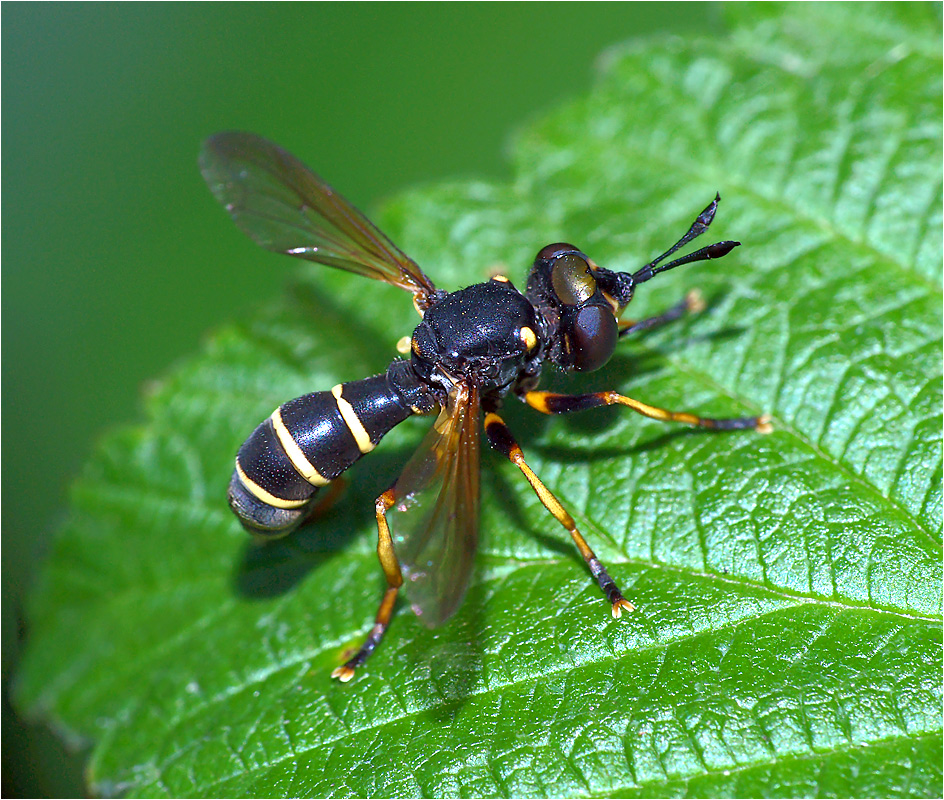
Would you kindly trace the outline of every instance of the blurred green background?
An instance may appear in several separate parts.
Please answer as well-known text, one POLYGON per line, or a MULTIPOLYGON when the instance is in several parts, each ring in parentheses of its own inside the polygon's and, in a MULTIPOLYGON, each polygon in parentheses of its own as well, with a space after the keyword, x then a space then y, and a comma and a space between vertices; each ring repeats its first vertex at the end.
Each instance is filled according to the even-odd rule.
POLYGON ((3 89, 2 532, 3 796, 81 795, 81 753, 68 755, 43 727, 26 725, 11 710, 8 691, 24 635, 23 596, 67 502, 68 485, 103 429, 138 419, 140 387, 199 346, 202 334, 278 293, 291 265, 259 250, 238 232, 204 187, 195 163, 202 138, 231 127, 262 133, 300 156, 359 206, 367 209, 408 185, 454 177, 511 178, 503 153, 511 132, 530 117, 591 86, 595 58, 610 44, 650 34, 710 34, 723 28, 716 6, 701 4, 357 4, 2 4, 3 89))

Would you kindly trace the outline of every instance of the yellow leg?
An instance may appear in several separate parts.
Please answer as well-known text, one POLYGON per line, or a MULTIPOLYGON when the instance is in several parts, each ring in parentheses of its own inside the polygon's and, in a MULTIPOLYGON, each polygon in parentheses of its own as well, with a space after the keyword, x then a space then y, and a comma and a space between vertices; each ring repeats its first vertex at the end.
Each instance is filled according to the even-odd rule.
POLYGON ((331 673, 332 677, 344 682, 350 681, 354 676, 356 668, 362 665, 381 641, 390 622, 398 593, 403 581, 399 563, 394 551, 389 528, 385 513, 394 505, 396 498, 393 489, 389 489, 377 498, 375 506, 378 529, 378 538, 377 553, 387 581, 388 586, 377 612, 374 625, 364 643, 354 656, 331 673))
POLYGON ((610 602, 613 618, 619 618, 624 610, 628 612, 634 610, 634 606, 625 599, 578 529, 573 519, 555 496, 543 483, 527 464, 520 447, 504 422, 497 414, 491 412, 486 414, 484 424, 487 437, 494 448, 505 455, 523 474, 545 507, 563 527, 567 529, 594 577, 610 602))
POLYGON ((605 391, 581 395, 567 395, 541 391, 530 391, 523 394, 526 403, 544 414, 563 414, 601 406, 618 404, 623 405, 645 416, 662 421, 680 422, 696 426, 719 430, 753 429, 760 433, 768 433, 772 431, 770 416, 766 414, 756 417, 726 418, 721 419, 701 417, 688 412, 674 412, 646 404, 613 391, 605 391))

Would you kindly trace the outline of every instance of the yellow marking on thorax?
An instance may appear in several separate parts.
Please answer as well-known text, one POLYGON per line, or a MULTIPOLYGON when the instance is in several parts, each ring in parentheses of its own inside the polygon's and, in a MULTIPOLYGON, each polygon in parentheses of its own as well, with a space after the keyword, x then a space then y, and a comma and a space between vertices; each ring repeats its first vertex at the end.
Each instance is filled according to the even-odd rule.
POLYGON ((371 441, 369 435, 349 402, 342 397, 343 385, 339 384, 332 388, 331 393, 335 397, 338 408, 344 421, 355 440, 358 448, 362 454, 370 452, 375 446, 371 441))
POLYGON ((536 334, 530 327, 524 326, 519 330, 519 338, 525 345, 528 351, 532 350, 535 346, 537 342, 536 334))
POLYGON ((308 499, 296 500, 289 500, 276 497, 261 487, 247 476, 241 467, 237 458, 235 464, 235 468, 240 480, 243 484, 256 498, 270 506, 287 510, 300 508, 304 506, 308 503, 308 499))
POLYGON ((295 469, 304 477, 306 481, 315 486, 325 486, 331 481, 321 475, 318 471, 310 462, 307 457, 296 442, 286 427, 281 417, 280 408, 277 408, 271 415, 272 424, 281 445, 295 469))

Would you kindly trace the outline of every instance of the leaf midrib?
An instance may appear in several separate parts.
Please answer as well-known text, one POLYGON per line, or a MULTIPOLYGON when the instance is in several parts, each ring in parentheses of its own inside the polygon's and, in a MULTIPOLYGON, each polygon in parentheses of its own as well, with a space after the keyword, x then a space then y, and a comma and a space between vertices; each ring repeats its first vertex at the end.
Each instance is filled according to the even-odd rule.
MULTIPOLYGON (((784 604, 760 613, 747 615, 716 626, 633 649, 633 654, 658 651, 799 607, 805 605, 813 605, 842 613, 863 612, 900 618, 910 622, 940 624, 940 617, 906 613, 864 605, 857 605, 819 598, 740 581, 726 577, 638 559, 626 559, 614 563, 636 565, 646 569, 659 569, 702 578, 710 582, 749 588, 758 593, 757 600, 785 600, 784 604)), ((200 715, 205 710, 261 685, 273 675, 303 664, 310 664, 323 653, 340 648, 351 639, 346 635, 342 638, 323 642, 317 649, 300 652, 292 658, 273 662, 270 667, 255 670, 250 681, 231 687, 189 710, 187 714, 168 722, 167 735, 175 728, 200 715)), ((172 654, 175 648, 186 646, 191 632, 207 629, 213 621, 238 604, 236 598, 228 597, 227 603, 215 606, 211 613, 197 618, 192 625, 154 648, 140 661, 123 661, 122 669, 113 671, 112 676, 145 674, 155 659, 172 654)), ((617 660, 616 656, 609 655, 541 673, 541 679, 579 668, 593 668, 599 664, 617 660)), ((117 595, 107 595, 101 605, 115 605, 118 601, 135 607, 140 586, 133 585, 117 595)), ((471 698, 520 685, 537 678, 528 676, 495 684, 466 696, 471 698)), ((567 559, 540 559, 525 561, 504 557, 516 564, 514 572, 538 564, 560 564, 567 559)), ((60 675, 55 687, 47 687, 44 696, 63 691, 70 684, 65 673, 60 675)), ((508 579, 508 573, 478 579, 475 584, 479 586, 508 579)), ((404 715, 417 714, 447 707, 451 701, 445 701, 441 704, 409 712, 404 709, 404 715)), ((345 555, 372 564, 375 559, 372 553, 353 553, 345 555)), ((219 579, 204 574, 201 580, 186 580, 186 585, 202 582, 214 582, 219 579)), ((298 602, 298 598, 287 595, 278 602, 298 602)), ((133 703, 114 716, 117 720, 133 703)), ((365 627, 356 633, 366 633, 368 626, 365 622, 365 627)), ((385 720, 392 723, 402 717, 385 720)))
MULTIPOLYGON (((320 750, 351 738, 359 739, 366 733, 432 713, 441 712, 454 705, 494 694, 503 693, 539 680, 553 679, 583 669, 599 669, 601 665, 617 663, 620 659, 619 655, 604 655, 594 659, 545 671, 538 676, 528 675, 503 682, 499 681, 485 688, 469 692, 460 700, 446 700, 411 710, 401 707, 402 713, 362 727, 352 727, 335 715, 336 721, 348 729, 343 735, 321 740, 311 746, 274 759, 263 766, 248 772, 263 772, 301 754, 316 750, 320 750)), ((660 642, 633 648, 633 656, 660 651, 706 636, 736 628, 741 625, 791 610, 793 606, 788 605, 770 609, 761 613, 731 621, 712 628, 674 638, 667 642, 660 642)), ((311 663, 327 650, 341 646, 340 642, 280 664, 265 673, 265 678, 305 662, 311 663)), ((168 730, 191 719, 219 701, 212 699, 184 716, 169 723, 168 730)), ((202 786, 203 789, 211 788, 241 777, 247 772, 236 772, 202 786)), ((248 683, 222 697, 219 702, 243 691, 249 691, 255 684, 248 683)), ((937 729, 915 733, 903 730, 900 739, 936 733, 937 729)), ((757 761, 751 764, 775 763, 782 756, 772 751, 770 760, 757 761)), ((171 758, 165 764, 174 763, 171 758)), ((633 768, 627 760, 627 768, 633 768)), ((854 746, 853 742, 844 746, 854 746)))

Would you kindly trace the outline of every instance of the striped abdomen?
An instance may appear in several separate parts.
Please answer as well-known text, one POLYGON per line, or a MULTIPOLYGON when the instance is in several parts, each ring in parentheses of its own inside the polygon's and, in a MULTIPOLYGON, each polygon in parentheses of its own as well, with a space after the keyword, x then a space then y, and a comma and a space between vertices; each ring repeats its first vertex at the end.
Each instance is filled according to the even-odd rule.
POLYGON ((386 432, 416 412, 390 384, 387 374, 337 385, 331 391, 312 393, 285 403, 254 431, 239 450, 228 493, 230 506, 247 529, 257 533, 281 535, 287 533, 304 519, 318 490, 342 473, 364 454, 372 450, 386 432))

